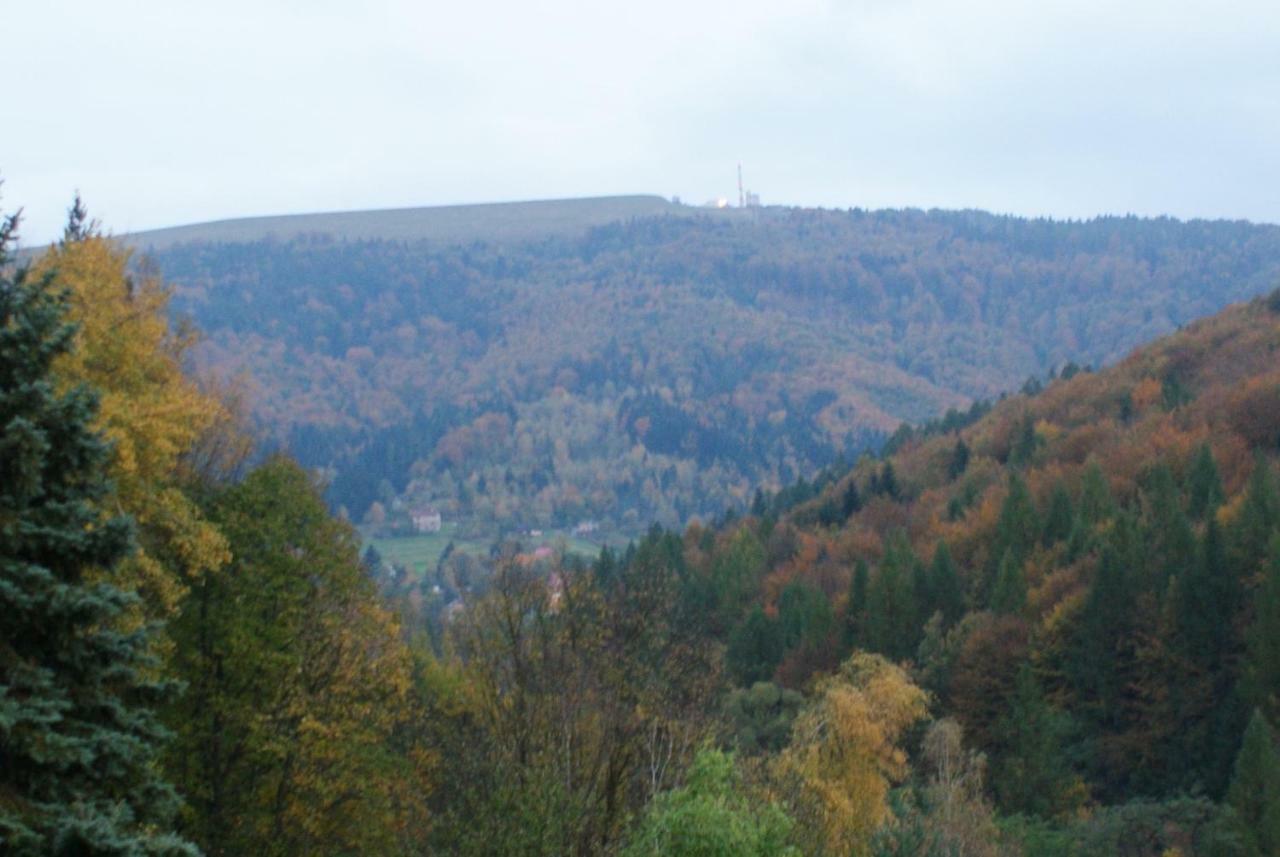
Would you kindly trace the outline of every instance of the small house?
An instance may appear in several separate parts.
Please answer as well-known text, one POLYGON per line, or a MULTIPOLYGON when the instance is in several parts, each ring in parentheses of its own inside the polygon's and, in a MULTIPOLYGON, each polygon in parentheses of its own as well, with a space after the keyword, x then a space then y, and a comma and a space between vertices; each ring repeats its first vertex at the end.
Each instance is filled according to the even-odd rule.
POLYGON ((440 512, 433 507, 420 507, 410 511, 414 530, 420 533, 432 533, 439 532, 442 527, 442 517, 440 512))

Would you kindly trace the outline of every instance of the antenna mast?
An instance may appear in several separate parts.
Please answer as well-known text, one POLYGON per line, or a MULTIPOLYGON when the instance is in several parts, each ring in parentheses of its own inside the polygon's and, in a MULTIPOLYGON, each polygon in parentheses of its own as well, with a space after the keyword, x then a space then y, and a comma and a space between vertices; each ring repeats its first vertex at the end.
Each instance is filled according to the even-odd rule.
POLYGON ((739 208, 745 208, 745 196, 742 175, 742 169, 740 161, 737 166, 739 199, 739 208))

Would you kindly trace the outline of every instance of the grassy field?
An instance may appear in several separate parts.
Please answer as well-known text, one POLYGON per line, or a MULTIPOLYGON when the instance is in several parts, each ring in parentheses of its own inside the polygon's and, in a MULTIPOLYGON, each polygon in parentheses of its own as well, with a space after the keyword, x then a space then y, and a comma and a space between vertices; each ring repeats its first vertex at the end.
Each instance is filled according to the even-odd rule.
MULTIPOLYGON (((446 523, 440 532, 403 537, 385 538, 365 538, 365 544, 373 546, 384 559, 402 566, 408 566, 419 574, 435 568, 449 543, 453 541, 456 551, 478 556, 488 555, 492 542, 488 540, 470 540, 457 537, 456 524, 446 523)), ((550 533, 541 538, 521 540, 529 551, 543 545, 555 548, 562 540, 568 551, 592 560, 599 554, 600 545, 555 533, 550 533)))
POLYGON ((305 234, 326 234, 338 239, 426 240, 443 244, 516 241, 583 233, 591 227, 637 217, 687 213, 694 210, 654 195, 625 196, 307 214, 241 218, 143 231, 120 236, 125 243, 143 250, 159 250, 183 242, 247 242, 273 237, 281 241, 305 234))

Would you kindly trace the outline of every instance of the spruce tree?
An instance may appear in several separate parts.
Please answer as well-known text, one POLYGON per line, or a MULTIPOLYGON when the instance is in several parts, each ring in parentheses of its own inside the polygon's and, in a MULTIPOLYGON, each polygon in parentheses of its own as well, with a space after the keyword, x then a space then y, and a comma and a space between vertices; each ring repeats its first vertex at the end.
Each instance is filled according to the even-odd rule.
POLYGON ((1000 564, 991 601, 991 610, 998 614, 1020 615, 1026 607, 1027 590, 1026 583, 1021 562, 1017 560, 1011 550, 1006 550, 1000 564))
POLYGON ((993 596, 1002 563, 1007 553, 1020 568, 1040 540, 1042 529, 1032 496, 1025 482, 1016 472, 1009 477, 1009 490, 1002 507, 996 530, 993 547, 988 565, 983 596, 989 599, 993 596))
POLYGON ((962 438, 958 438, 948 464, 948 477, 951 482, 958 478, 967 470, 970 458, 970 450, 962 438))
POLYGON ((878 572, 870 583, 868 598, 866 646, 869 651, 885 655, 895 660, 910 657, 914 652, 922 628, 917 614, 913 574, 916 561, 905 533, 898 531, 891 536, 878 572))
POLYGON ((849 596, 846 604, 844 616, 844 641, 847 649, 862 648, 866 643, 866 630, 869 571, 867 563, 860 558, 856 564, 851 579, 849 596))
POLYGON ((785 652, 785 643, 782 627, 778 621, 767 616, 757 604, 729 634, 725 662, 735 682, 740 686, 748 687, 757 682, 770 681, 785 652))
POLYGON ((1153 471, 1143 494, 1145 510, 1142 542, 1146 547, 1143 566, 1150 572, 1145 582, 1153 591, 1164 591, 1170 578, 1185 576, 1195 556, 1195 538, 1190 521, 1182 507, 1180 495, 1172 471, 1162 464, 1153 471))
POLYGON ((1049 704, 1029 663, 1023 663, 1019 669, 1010 705, 997 730, 1000 746, 992 784, 999 803, 1006 812, 1052 817, 1068 809, 1072 800, 1072 775, 1063 750, 1070 725, 1066 718, 1049 704))
POLYGON ((1272 722, 1280 718, 1280 534, 1272 538, 1268 569, 1264 580, 1255 597, 1253 620, 1247 632, 1247 651, 1244 675, 1244 690, 1248 703, 1260 709, 1272 722))
POLYGON ((896 476, 892 461, 886 460, 883 466, 878 484, 879 492, 888 498, 895 501, 900 499, 900 488, 896 476))
POLYGON ((1117 521, 1100 552, 1096 574, 1081 613, 1072 657, 1069 662, 1069 674, 1081 700, 1097 724, 1107 729, 1117 728, 1121 697, 1126 681, 1129 654, 1126 643, 1132 632, 1135 593, 1130 571, 1133 539, 1132 524, 1126 514, 1117 521))
POLYGON ((855 479, 851 477, 842 496, 842 505, 841 509, 843 517, 846 520, 861 508, 862 501, 858 491, 855 479))
POLYGON ((1190 719, 1194 725, 1185 732, 1184 759, 1211 796, 1220 796, 1227 785, 1232 750, 1245 725, 1247 716, 1237 684, 1241 643, 1236 626, 1236 618, 1242 607, 1243 595, 1239 580, 1227 560, 1224 540, 1215 515, 1208 518, 1198 555, 1179 590, 1177 623, 1179 632, 1176 642, 1192 673, 1202 676, 1202 694, 1188 694, 1188 702, 1197 708, 1190 719))
POLYGON ((784 588, 778 602, 778 622, 781 626, 784 643, 788 648, 800 645, 816 646, 825 640, 831 629, 834 620, 829 600, 822 591, 800 581, 793 581, 784 588))
POLYGON ((1222 652, 1230 645, 1232 620, 1238 602, 1235 582, 1227 566, 1222 534, 1215 517, 1210 516, 1195 560, 1180 588, 1180 600, 1178 621, 1182 645, 1187 656, 1207 668, 1217 668, 1222 652))
POLYGON ((1050 499, 1048 511, 1045 517, 1042 542, 1047 547, 1069 539, 1075 526, 1075 516, 1070 497, 1063 483, 1059 482, 1054 487, 1050 499))
POLYGON ((1245 854, 1251 857, 1280 853, 1280 755, 1277 751, 1274 732, 1260 711, 1255 710, 1250 720, 1234 765, 1234 774, 1225 800, 1232 813, 1232 825, 1245 854))
POLYGON ((1188 508, 1189 513, 1194 520, 1201 520, 1214 511, 1223 500, 1224 494, 1219 473, 1210 446, 1206 443, 1198 449, 1187 476, 1188 508))
POLYGON ((1280 528, 1280 493, 1277 489, 1270 465, 1265 456, 1259 453, 1256 458, 1239 516, 1233 528, 1232 557, 1236 572, 1248 580, 1264 565, 1272 535, 1280 528))
POLYGON ((177 805, 176 793, 157 774, 156 756, 164 734, 150 708, 167 696, 169 685, 153 679, 155 665, 148 653, 149 629, 124 630, 118 620, 136 597, 111 584, 112 571, 133 549, 132 523, 125 517, 107 517, 97 504, 110 488, 104 476, 110 447, 91 427, 96 411, 96 396, 83 386, 60 393, 51 372, 54 361, 72 348, 74 328, 65 322, 66 296, 54 293, 50 277, 34 279, 9 265, 6 254, 15 227, 11 218, 0 229, 0 618, 0 851, 7 854, 189 854, 195 849, 166 831, 177 805))
POLYGON ((1025 481, 1015 473, 1010 476, 1009 491, 1003 506, 998 524, 997 539, 1002 550, 1011 550, 1018 562, 1024 561, 1039 540, 1041 526, 1034 502, 1025 481))
POLYGON ((1115 508, 1108 481, 1100 466, 1096 460, 1091 460, 1086 468, 1083 476, 1079 511, 1081 521, 1089 528, 1095 527, 1113 515, 1115 508))
POLYGON ((930 587, 935 603, 935 608, 941 612, 944 625, 949 626, 959 620, 964 612, 964 597, 957 568, 945 541, 940 541, 936 547, 929 573, 931 581, 930 587))
POLYGON ((1010 465, 1017 468, 1023 468, 1030 464, 1041 442, 1035 430, 1035 421, 1029 412, 1024 414, 1011 447, 1008 460, 1010 465))

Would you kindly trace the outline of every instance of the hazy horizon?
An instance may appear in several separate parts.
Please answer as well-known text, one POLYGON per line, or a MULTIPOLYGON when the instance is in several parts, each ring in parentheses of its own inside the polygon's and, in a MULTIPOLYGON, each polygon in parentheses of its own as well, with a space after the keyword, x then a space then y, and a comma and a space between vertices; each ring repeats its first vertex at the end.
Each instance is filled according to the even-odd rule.
POLYGON ((0 149, 3 210, 25 209, 24 244, 55 238, 75 190, 113 233, 252 216, 654 193, 696 205, 714 197, 737 198, 736 164, 763 203, 838 208, 981 208, 999 213, 1072 219, 1125 214, 1280 222, 1280 60, 1280 8, 1259 2, 1110 4, 1092 1, 1031 8, 1006 0, 952 6, 937 0, 700 4, 661 2, 625 11, 569 0, 539 6, 493 2, 458 8, 391 2, 364 4, 273 2, 178 8, 148 0, 119 7, 56 0, 6 13, 8 54, 28 82, 10 92, 8 110, 16 127, 0 149))

